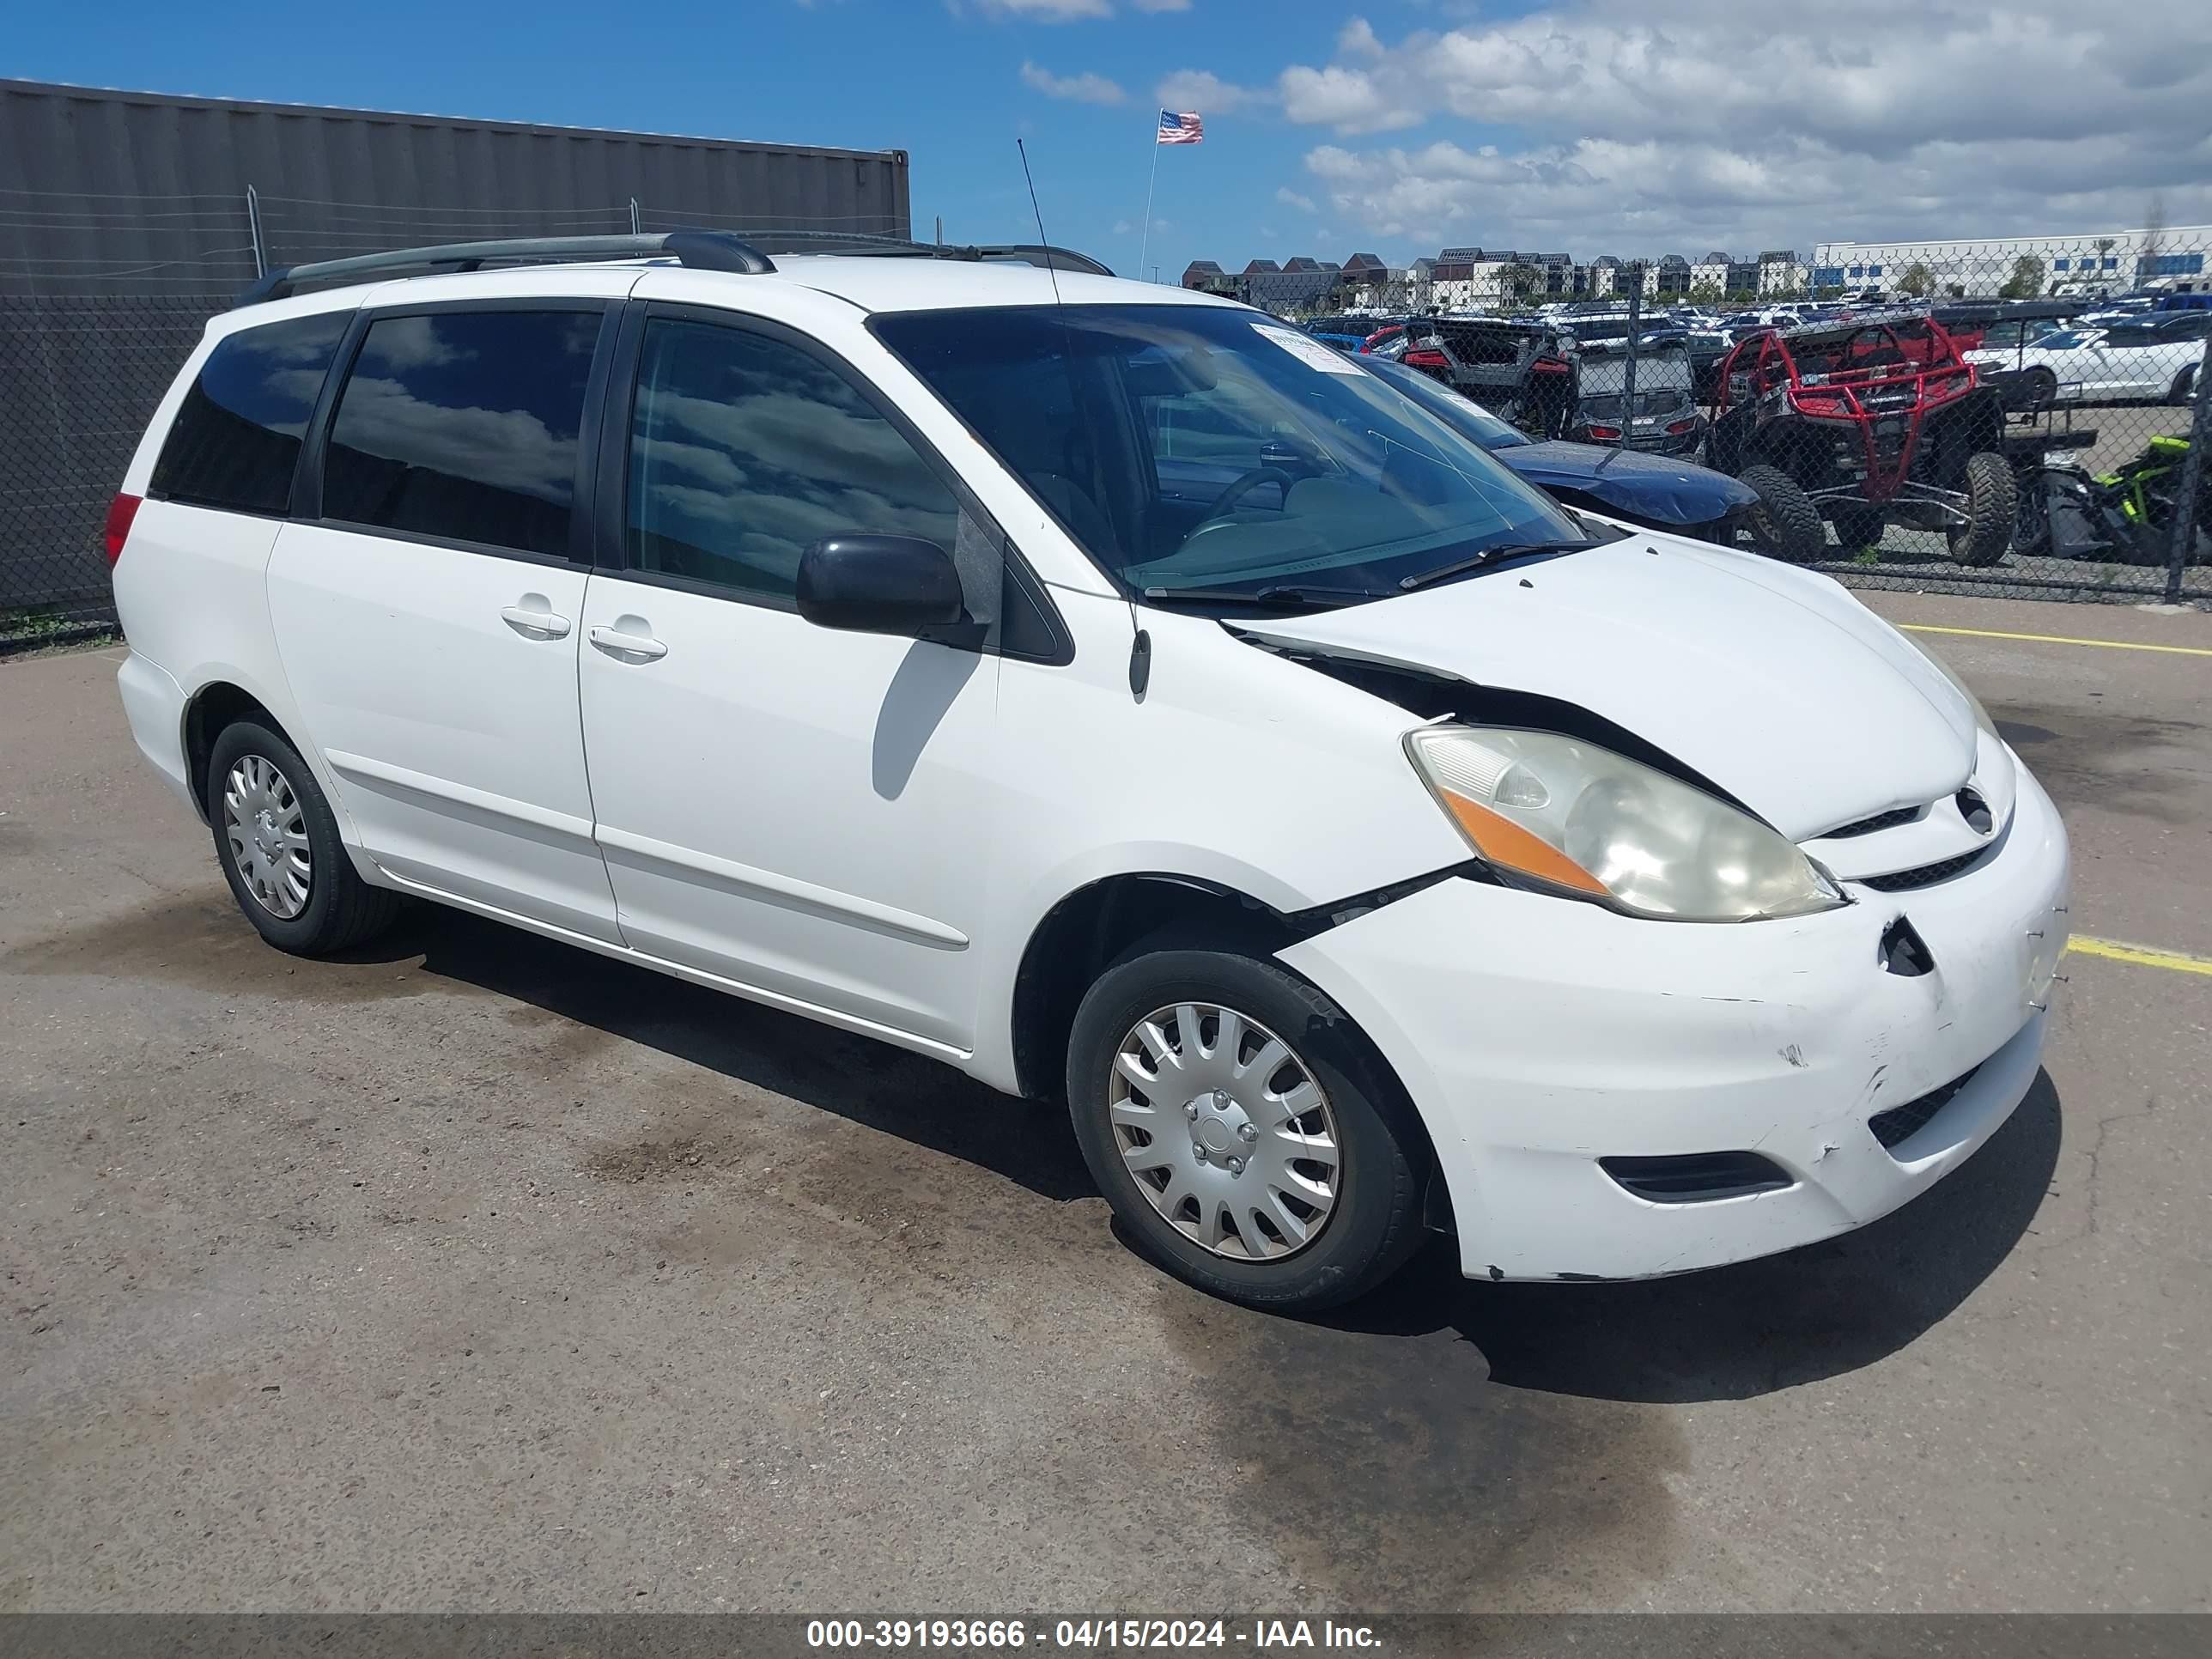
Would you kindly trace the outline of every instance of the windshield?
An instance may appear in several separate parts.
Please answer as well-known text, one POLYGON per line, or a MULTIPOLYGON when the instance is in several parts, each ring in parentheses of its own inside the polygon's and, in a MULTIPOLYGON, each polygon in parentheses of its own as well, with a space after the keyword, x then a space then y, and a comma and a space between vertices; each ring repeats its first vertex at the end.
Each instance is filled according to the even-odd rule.
POLYGON ((1446 387, 1424 372, 1387 360, 1369 364, 1371 371, 1486 449, 1495 451, 1529 444, 1532 441, 1516 428, 1474 402, 1446 387))
POLYGON ((2046 334, 2034 340, 2033 343, 2041 349, 2063 351, 2079 349, 2087 344, 2095 337, 2091 332, 2080 331, 2062 331, 2046 334))
POLYGON ((1495 550, 1586 541, 1585 532, 1553 502, 1507 471, 1473 440, 1345 355, 1260 313, 1224 305, 1142 304, 940 310, 875 316, 869 325, 979 436, 1099 564, 1139 596, 1170 598, 1178 592, 1308 602, 1322 592, 1343 600, 1381 596, 1407 579, 1495 550))

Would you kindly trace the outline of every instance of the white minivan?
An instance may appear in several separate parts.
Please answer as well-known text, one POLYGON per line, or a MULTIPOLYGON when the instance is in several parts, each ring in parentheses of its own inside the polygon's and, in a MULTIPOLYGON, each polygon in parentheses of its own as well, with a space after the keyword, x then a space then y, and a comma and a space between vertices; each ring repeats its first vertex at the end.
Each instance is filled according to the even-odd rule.
POLYGON ((411 894, 937 1056, 998 1088, 1065 1103, 1097 1184, 1141 1249, 1197 1285, 1261 1307, 1316 1308, 1376 1285, 1431 1230, 1452 1233, 1464 1272, 1489 1279, 1620 1279, 1739 1261, 1845 1231, 1895 1208, 1971 1157, 2029 1090, 2066 923, 2067 842, 2054 806, 1962 685, 1829 579, 1747 555, 1567 511, 1347 356, 1242 305, 1078 268, 894 244, 798 254, 696 233, 529 249, 536 264, 434 249, 283 274, 210 326, 138 447, 109 520, 129 720, 143 753, 206 823, 240 909, 273 945, 309 956, 359 944, 411 894))

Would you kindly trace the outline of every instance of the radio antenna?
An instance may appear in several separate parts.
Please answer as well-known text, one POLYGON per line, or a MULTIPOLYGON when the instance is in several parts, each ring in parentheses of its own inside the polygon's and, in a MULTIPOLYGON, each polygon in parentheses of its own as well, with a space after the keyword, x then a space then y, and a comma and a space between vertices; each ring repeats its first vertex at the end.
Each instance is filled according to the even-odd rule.
MULTIPOLYGON (((1147 630, 1141 625, 1134 602, 1124 583, 1124 593, 1133 635, 1128 668, 1128 681, 1133 697, 1141 702, 1148 687, 1152 645, 1147 630)), ((1018 136, 1017 145, 1032 205, 1043 261, 1050 280, 1056 313, 1064 303, 1057 284, 1056 258, 1044 226, 1024 141, 1018 136)), ((1072 350, 1068 346, 1064 318, 1062 321, 1064 365, 1067 370, 1072 413, 1079 416, 1072 350)))

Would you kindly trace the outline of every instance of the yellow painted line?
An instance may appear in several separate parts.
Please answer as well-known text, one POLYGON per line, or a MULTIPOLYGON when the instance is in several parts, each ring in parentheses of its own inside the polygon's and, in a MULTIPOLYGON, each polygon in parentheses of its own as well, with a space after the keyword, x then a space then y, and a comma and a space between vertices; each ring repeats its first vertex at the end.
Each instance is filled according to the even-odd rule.
POLYGON ((2212 657, 2212 648, 2093 639, 1922 624, 1898 624, 1904 630, 1935 634, 2111 648, 2212 657))
POLYGON ((2069 939, 2068 951, 2141 965, 2204 975, 2212 975, 2212 959, 2129 944, 2077 935, 2069 939))

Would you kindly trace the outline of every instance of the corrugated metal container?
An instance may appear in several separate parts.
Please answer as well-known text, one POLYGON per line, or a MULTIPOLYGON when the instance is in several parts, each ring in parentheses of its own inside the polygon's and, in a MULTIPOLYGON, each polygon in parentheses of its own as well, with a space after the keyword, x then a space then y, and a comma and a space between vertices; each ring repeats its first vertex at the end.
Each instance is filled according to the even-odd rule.
POLYGON ((856 151, 112 91, 0 79, 0 652, 112 619, 101 528, 104 511, 140 433, 209 315, 225 307, 257 275, 256 240, 271 266, 458 240, 699 228, 733 230, 829 229, 904 236, 911 231, 906 152, 856 151))
POLYGON ((826 228, 903 236, 911 232, 907 153, 860 151, 128 92, 0 79, 0 291, 76 294, 229 292, 256 274, 247 191, 255 191, 267 261, 280 265, 391 246, 483 237, 629 230, 635 201, 639 228, 826 228))

